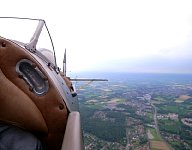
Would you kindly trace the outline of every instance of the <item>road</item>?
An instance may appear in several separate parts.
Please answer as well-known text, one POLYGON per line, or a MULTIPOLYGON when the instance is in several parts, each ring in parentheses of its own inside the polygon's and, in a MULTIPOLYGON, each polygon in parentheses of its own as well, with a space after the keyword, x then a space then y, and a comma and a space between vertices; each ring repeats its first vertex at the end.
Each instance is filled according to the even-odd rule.
MULTIPOLYGON (((161 137, 158 125, 157 116, 157 109, 151 102, 151 104, 154 109, 154 119, 155 127, 157 135, 161 137)), ((169 148, 171 150, 173 149, 164 139, 163 137, 162 140, 166 145, 167 143, 167 145, 169 148)))
MULTIPOLYGON (((129 131, 128 126, 126 128, 126 132, 127 144, 125 150, 129 150, 130 141, 129 140, 129 131)), ((128 119, 126 117, 126 124, 127 126, 128 124, 128 119)))
POLYGON ((155 106, 151 103, 151 104, 154 109, 154 118, 155 128, 158 135, 160 135, 158 124, 157 119, 157 110, 155 106))

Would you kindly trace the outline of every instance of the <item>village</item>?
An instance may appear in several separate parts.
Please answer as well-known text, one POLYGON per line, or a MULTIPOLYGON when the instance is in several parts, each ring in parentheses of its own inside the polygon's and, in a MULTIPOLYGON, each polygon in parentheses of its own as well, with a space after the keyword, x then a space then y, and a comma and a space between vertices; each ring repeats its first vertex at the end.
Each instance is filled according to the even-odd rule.
MULTIPOLYGON (((152 87, 149 83, 141 87, 140 86, 132 88, 132 87, 127 88, 126 84, 114 84, 110 83, 112 84, 103 90, 102 85, 97 84, 93 86, 94 90, 94 95, 89 95, 89 98, 83 102, 83 105, 90 108, 94 108, 94 114, 88 119, 95 120, 100 120, 103 122, 107 122, 111 125, 114 124, 115 125, 118 119, 112 115, 119 116, 123 117, 125 119, 121 119, 121 123, 119 123, 123 126, 116 129, 118 130, 122 129, 125 133, 122 137, 121 143, 119 147, 125 147, 121 149, 131 150, 135 149, 137 150, 160 149, 162 148, 166 150, 183 148, 188 149, 190 148, 190 144, 186 139, 192 135, 192 131, 184 128, 186 126, 191 127, 192 121, 188 114, 190 114, 189 110, 185 109, 185 107, 190 107, 190 105, 185 104, 187 100, 192 98, 186 94, 191 91, 192 87, 188 85, 186 86, 175 84, 167 86, 168 85, 160 85, 152 87), (189 117, 182 117, 178 109, 184 109, 184 113, 189 117), (106 93, 104 95, 99 96, 100 100, 96 97, 96 93, 106 93), (182 134, 182 132, 187 134, 182 134)), ((89 92, 89 89, 86 89, 87 93, 89 92)), ((118 143, 114 142, 113 146, 118 143)))

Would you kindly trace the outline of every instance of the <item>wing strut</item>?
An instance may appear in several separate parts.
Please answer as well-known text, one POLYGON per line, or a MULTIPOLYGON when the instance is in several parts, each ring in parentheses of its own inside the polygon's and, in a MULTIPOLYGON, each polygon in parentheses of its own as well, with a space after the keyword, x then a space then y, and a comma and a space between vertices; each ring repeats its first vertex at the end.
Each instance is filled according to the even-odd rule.
POLYGON ((66 75, 66 68, 67 70, 66 65, 66 47, 65 49, 63 61, 63 71, 65 77, 66 75))

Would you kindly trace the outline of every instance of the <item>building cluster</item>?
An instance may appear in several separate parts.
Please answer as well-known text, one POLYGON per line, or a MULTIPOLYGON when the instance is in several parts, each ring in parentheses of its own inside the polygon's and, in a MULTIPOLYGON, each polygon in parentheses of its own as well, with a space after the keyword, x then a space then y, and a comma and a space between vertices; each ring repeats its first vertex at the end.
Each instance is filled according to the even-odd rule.
POLYGON ((181 121, 182 123, 188 126, 192 127, 192 118, 182 118, 181 121))
POLYGON ((174 113, 169 113, 167 114, 159 114, 157 115, 157 119, 169 119, 173 120, 178 121, 178 114, 174 113))

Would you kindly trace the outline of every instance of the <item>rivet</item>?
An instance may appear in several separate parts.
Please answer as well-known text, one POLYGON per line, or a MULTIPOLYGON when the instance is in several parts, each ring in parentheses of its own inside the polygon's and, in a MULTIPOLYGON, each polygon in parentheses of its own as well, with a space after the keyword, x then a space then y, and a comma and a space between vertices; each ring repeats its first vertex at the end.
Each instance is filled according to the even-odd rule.
POLYGON ((62 104, 60 104, 59 107, 60 110, 63 110, 64 109, 64 105, 62 104))
POLYGON ((21 74, 18 75, 19 78, 23 78, 23 75, 21 74))
POLYGON ((33 62, 31 66, 34 68, 36 68, 38 66, 34 63, 33 62))
POLYGON ((29 89, 32 93, 34 89, 34 88, 30 86, 29 89))
POLYGON ((2 47, 6 47, 6 43, 4 41, 2 44, 2 47))

